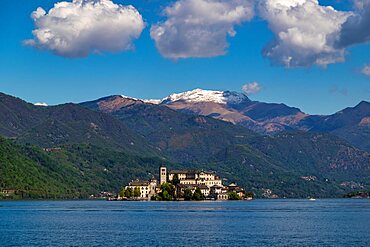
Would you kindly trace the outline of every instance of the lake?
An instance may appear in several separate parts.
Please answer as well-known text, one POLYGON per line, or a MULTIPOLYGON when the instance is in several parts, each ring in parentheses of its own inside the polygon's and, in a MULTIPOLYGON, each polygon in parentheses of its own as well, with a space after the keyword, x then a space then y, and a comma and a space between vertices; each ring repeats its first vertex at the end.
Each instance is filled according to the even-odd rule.
POLYGON ((314 201, 304 200, 268 200, 212 202, 119 202, 97 201, 30 201, 0 202, 0 246, 370 246, 370 199, 327 199, 314 201))

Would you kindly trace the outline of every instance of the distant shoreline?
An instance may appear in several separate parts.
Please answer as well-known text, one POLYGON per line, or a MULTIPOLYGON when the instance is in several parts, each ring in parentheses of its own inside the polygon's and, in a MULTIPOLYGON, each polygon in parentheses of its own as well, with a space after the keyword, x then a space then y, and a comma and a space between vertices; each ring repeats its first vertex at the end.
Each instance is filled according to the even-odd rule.
MULTIPOLYGON (((257 199, 249 200, 212 200, 190 201, 157 201, 153 200, 149 201, 145 200, 139 200, 113 201, 109 201, 105 199, 28 199, 10 200, 6 200, 0 199, 0 203, 5 202, 27 202, 31 201, 36 202, 48 201, 53 202, 53 201, 58 202, 69 201, 73 202, 74 201, 92 201, 92 202, 96 201, 119 202, 130 202, 128 203, 137 202, 149 202, 166 203, 170 202, 177 203, 186 203, 193 202, 197 203, 210 202, 239 202, 266 201, 284 201, 284 200, 288 201, 293 200, 306 201, 310 201, 308 198, 255 198, 257 199)), ((370 198, 361 198, 357 197, 349 198, 337 197, 339 198, 316 198, 316 201, 324 200, 370 200, 370 198)))

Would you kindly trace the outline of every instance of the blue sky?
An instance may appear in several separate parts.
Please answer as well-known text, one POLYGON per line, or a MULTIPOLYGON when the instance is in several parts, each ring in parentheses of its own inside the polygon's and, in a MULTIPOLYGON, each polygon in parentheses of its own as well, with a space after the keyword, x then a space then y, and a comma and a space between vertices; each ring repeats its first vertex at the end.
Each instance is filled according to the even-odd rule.
MULTIPOLYGON (((370 44, 357 44, 346 48, 345 62, 330 64, 323 68, 315 65, 295 68, 287 68, 281 65, 272 64, 272 60, 262 55, 262 50, 274 37, 274 33, 269 29, 267 21, 257 16, 251 20, 235 26, 236 35, 228 38, 229 47, 225 55, 205 58, 190 58, 174 60, 166 58, 158 51, 150 34, 151 25, 167 18, 161 14, 170 1, 149 0, 145 1, 113 1, 118 4, 133 4, 145 20, 146 28, 142 31, 141 36, 133 41, 135 49, 116 53, 91 54, 84 58, 66 58, 47 51, 24 45, 22 41, 33 38, 34 22, 29 15, 40 6, 47 11, 58 1, 43 0, 14 0, 10 1, 2 1, 0 20, 3 34, 0 40, 0 91, 16 96, 31 102, 46 102, 51 105, 67 102, 80 102, 114 94, 123 94, 139 98, 162 98, 174 92, 180 92, 199 88, 217 90, 226 90, 241 91, 242 85, 256 81, 262 86, 262 91, 249 97, 254 100, 283 103, 297 107, 308 113, 315 114, 329 114, 348 106, 354 106, 362 100, 370 101, 370 77, 360 73, 360 69, 366 64, 370 63, 370 44)), ((349 10, 353 6, 348 2, 341 2, 333 6, 339 10, 349 10)), ((320 1, 321 5, 329 4, 335 1, 320 1)))

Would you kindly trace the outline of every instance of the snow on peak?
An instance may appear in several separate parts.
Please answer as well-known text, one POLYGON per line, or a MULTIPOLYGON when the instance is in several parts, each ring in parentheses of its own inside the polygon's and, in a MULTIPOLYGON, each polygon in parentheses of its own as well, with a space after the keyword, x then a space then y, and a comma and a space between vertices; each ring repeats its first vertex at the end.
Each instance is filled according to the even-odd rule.
POLYGON ((45 107, 49 105, 47 103, 39 102, 34 104, 36 106, 44 106, 45 107))
POLYGON ((145 103, 154 104, 159 104, 163 101, 162 100, 156 99, 147 99, 142 101, 145 103))
POLYGON ((121 98, 125 99, 129 99, 137 101, 141 100, 140 99, 128 96, 124 95, 120 95, 121 98))
POLYGON ((141 101, 145 103, 154 104, 158 105, 159 104, 164 104, 178 101, 182 101, 190 103, 211 102, 222 104, 238 104, 246 101, 250 101, 248 97, 245 94, 236 92, 226 91, 222 91, 204 90, 199 88, 193 90, 180 93, 175 93, 168 96, 162 99, 140 99, 124 95, 119 95, 119 97, 136 101, 141 101))
POLYGON ((121 98, 126 99, 137 101, 141 101, 145 103, 155 104, 159 104, 163 101, 162 100, 156 99, 139 99, 137 98, 124 95, 120 95, 121 98))
POLYGON ((236 104, 240 103, 244 101, 249 101, 248 97, 241 93, 226 91, 217 91, 198 89, 194 90, 176 94, 172 94, 169 96, 163 99, 161 103, 166 103, 178 101, 182 101, 195 103, 204 102, 212 102, 222 104, 236 104))

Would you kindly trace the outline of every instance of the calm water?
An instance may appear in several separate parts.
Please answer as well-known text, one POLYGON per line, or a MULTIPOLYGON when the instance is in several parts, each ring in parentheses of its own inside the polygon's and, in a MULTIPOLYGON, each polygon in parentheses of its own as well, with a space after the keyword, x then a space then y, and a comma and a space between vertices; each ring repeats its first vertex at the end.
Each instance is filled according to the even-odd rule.
POLYGON ((0 246, 370 246, 370 200, 319 200, 315 201, 301 200, 260 200, 241 202, 179 202, 162 203, 158 202, 118 202, 96 201, 37 201, 15 202, 0 202, 0 246))

